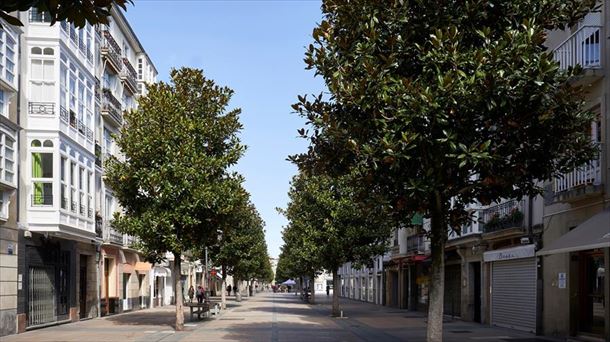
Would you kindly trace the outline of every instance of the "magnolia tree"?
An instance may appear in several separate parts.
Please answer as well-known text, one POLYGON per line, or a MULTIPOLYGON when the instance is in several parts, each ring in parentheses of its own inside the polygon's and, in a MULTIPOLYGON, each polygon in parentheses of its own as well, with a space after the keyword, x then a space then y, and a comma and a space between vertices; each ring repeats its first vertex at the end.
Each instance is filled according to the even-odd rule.
POLYGON ((555 177, 591 159, 596 151, 587 134, 593 115, 583 110, 582 89, 570 85, 580 69, 561 69, 544 45, 547 30, 560 29, 576 23, 594 4, 594 0, 444 1, 416 1, 325 0, 322 5, 323 19, 313 32, 314 43, 308 47, 305 63, 326 81, 330 97, 301 98, 293 108, 310 122, 300 133, 311 142, 308 152, 292 158, 302 167, 314 173, 340 175, 359 170, 353 183, 364 195, 384 197, 391 206, 392 216, 406 223, 417 212, 431 219, 431 268, 427 336, 429 341, 442 341, 444 250, 448 227, 457 231, 470 220, 466 206, 474 202, 486 204, 505 198, 517 198, 541 193, 536 181, 555 177))
MULTIPOLYGON (((125 123, 115 141, 125 158, 119 159, 112 157, 106 166, 106 182, 113 190, 124 210, 122 214, 115 214, 113 225, 121 232, 135 236, 139 242, 137 246, 152 260, 162 260, 168 251, 174 255, 173 267, 175 274, 180 274, 181 257, 184 253, 199 250, 217 240, 218 226, 231 212, 235 201, 241 190, 241 177, 228 171, 238 161, 244 150, 237 135, 242 127, 239 121, 240 109, 226 110, 233 93, 230 89, 216 85, 213 81, 205 78, 201 70, 182 68, 177 70, 172 70, 170 83, 161 82, 149 85, 147 95, 139 98, 138 109, 125 113, 125 123)), ((180 277, 175 277, 176 321, 176 330, 182 330, 184 321, 182 305, 183 301, 180 277)))
POLYGON ((313 176, 302 173, 293 178, 289 194, 290 200, 287 209, 283 211, 290 224, 284 232, 284 252, 289 256, 288 263, 302 265, 301 271, 315 279, 317 271, 324 269, 333 274, 333 297, 332 314, 337 317, 340 313, 338 295, 339 281, 337 272, 340 266, 347 262, 354 262, 358 264, 366 264, 374 256, 384 253, 387 241, 391 233, 391 226, 385 215, 386 208, 379 202, 364 202, 352 186, 352 178, 347 176, 336 178, 325 176, 313 176))

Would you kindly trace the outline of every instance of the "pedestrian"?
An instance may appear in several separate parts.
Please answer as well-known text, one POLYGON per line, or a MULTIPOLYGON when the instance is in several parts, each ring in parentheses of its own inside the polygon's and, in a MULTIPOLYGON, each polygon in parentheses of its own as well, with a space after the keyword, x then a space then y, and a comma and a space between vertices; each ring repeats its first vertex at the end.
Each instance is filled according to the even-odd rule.
POLYGON ((200 284, 197 289, 197 298, 198 304, 202 304, 203 303, 204 293, 203 287, 200 284))
POLYGON ((192 303, 194 298, 195 291, 193 286, 191 285, 188 291, 188 294, 190 302, 192 303))
POLYGON ((327 284, 326 289, 327 296, 329 296, 330 290, 330 286, 328 285, 327 284))
POLYGON ((230 296, 231 294, 232 286, 230 284, 226 287, 227 295, 230 296))

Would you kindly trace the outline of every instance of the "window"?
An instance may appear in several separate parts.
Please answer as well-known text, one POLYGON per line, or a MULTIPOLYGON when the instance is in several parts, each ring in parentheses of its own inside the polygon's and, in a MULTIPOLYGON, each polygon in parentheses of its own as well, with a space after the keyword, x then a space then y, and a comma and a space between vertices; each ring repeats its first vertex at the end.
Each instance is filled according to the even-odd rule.
MULTIPOLYGON (((31 96, 32 102, 53 102, 53 94, 55 82, 54 65, 54 61, 51 55, 49 59, 41 58, 39 52, 42 52, 41 48, 35 47, 31 49, 32 55, 37 57, 32 58, 30 62, 30 69, 31 73, 30 77, 31 91, 31 96)), ((47 53, 54 51, 50 48, 44 48, 44 52, 47 53)))
POLYGON ((68 205, 69 201, 68 196, 68 160, 65 156, 61 158, 60 170, 61 192, 61 208, 68 211, 68 205))
POLYGON ((33 7, 35 8, 31 8, 30 12, 29 19, 30 22, 41 23, 50 23, 51 21, 51 17, 49 13, 45 11, 40 12, 37 8, 33 7))
POLYGON ((4 78, 6 81, 16 87, 15 80, 16 64, 17 60, 16 56, 17 46, 16 35, 10 31, 5 28, 0 28, 0 77, 4 78))
POLYGON ((106 194, 105 199, 105 206, 104 210, 105 212, 104 218, 107 222, 112 220, 113 215, 114 211, 114 200, 112 196, 106 194))
POLYGON ((53 153, 32 152, 32 189, 33 187, 32 202, 33 205, 52 205, 53 203, 52 181, 53 173, 53 153))
POLYGON ((4 132, 0 132, 0 180, 11 185, 16 186, 15 170, 16 152, 15 139, 13 139, 13 136, 4 132))
POLYGON ((8 117, 8 111, 6 108, 5 95, 4 91, 0 89, 0 115, 2 115, 6 117, 8 117))
POLYGON ((77 170, 77 165, 75 162, 71 162, 71 183, 70 181, 71 189, 71 211, 74 213, 78 212, 77 211, 78 200, 77 193, 77 174, 78 174, 77 170))

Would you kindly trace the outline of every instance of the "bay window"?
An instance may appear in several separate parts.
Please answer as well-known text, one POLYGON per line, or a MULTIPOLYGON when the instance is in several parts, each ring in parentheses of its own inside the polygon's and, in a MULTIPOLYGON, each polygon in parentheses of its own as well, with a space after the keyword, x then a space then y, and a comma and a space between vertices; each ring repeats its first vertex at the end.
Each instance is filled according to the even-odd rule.
POLYGON ((52 147, 52 141, 46 140, 42 146, 39 140, 33 140, 30 147, 41 149, 41 151, 33 151, 31 154, 32 200, 32 204, 38 206, 49 205, 53 205, 53 154, 52 149, 47 152, 47 147, 52 147))

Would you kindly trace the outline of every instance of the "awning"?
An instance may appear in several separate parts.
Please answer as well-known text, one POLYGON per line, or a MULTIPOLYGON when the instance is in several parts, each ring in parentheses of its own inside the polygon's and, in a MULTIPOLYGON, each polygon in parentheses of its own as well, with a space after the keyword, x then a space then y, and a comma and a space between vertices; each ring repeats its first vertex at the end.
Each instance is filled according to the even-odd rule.
POLYGON ((579 251, 601 248, 606 248, 610 247, 610 208, 607 208, 579 225, 574 229, 565 234, 538 252, 537 255, 546 255, 579 251))
POLYGON ((147 262, 143 262, 137 261, 134 267, 135 271, 140 272, 146 272, 150 270, 152 266, 152 264, 147 262))

